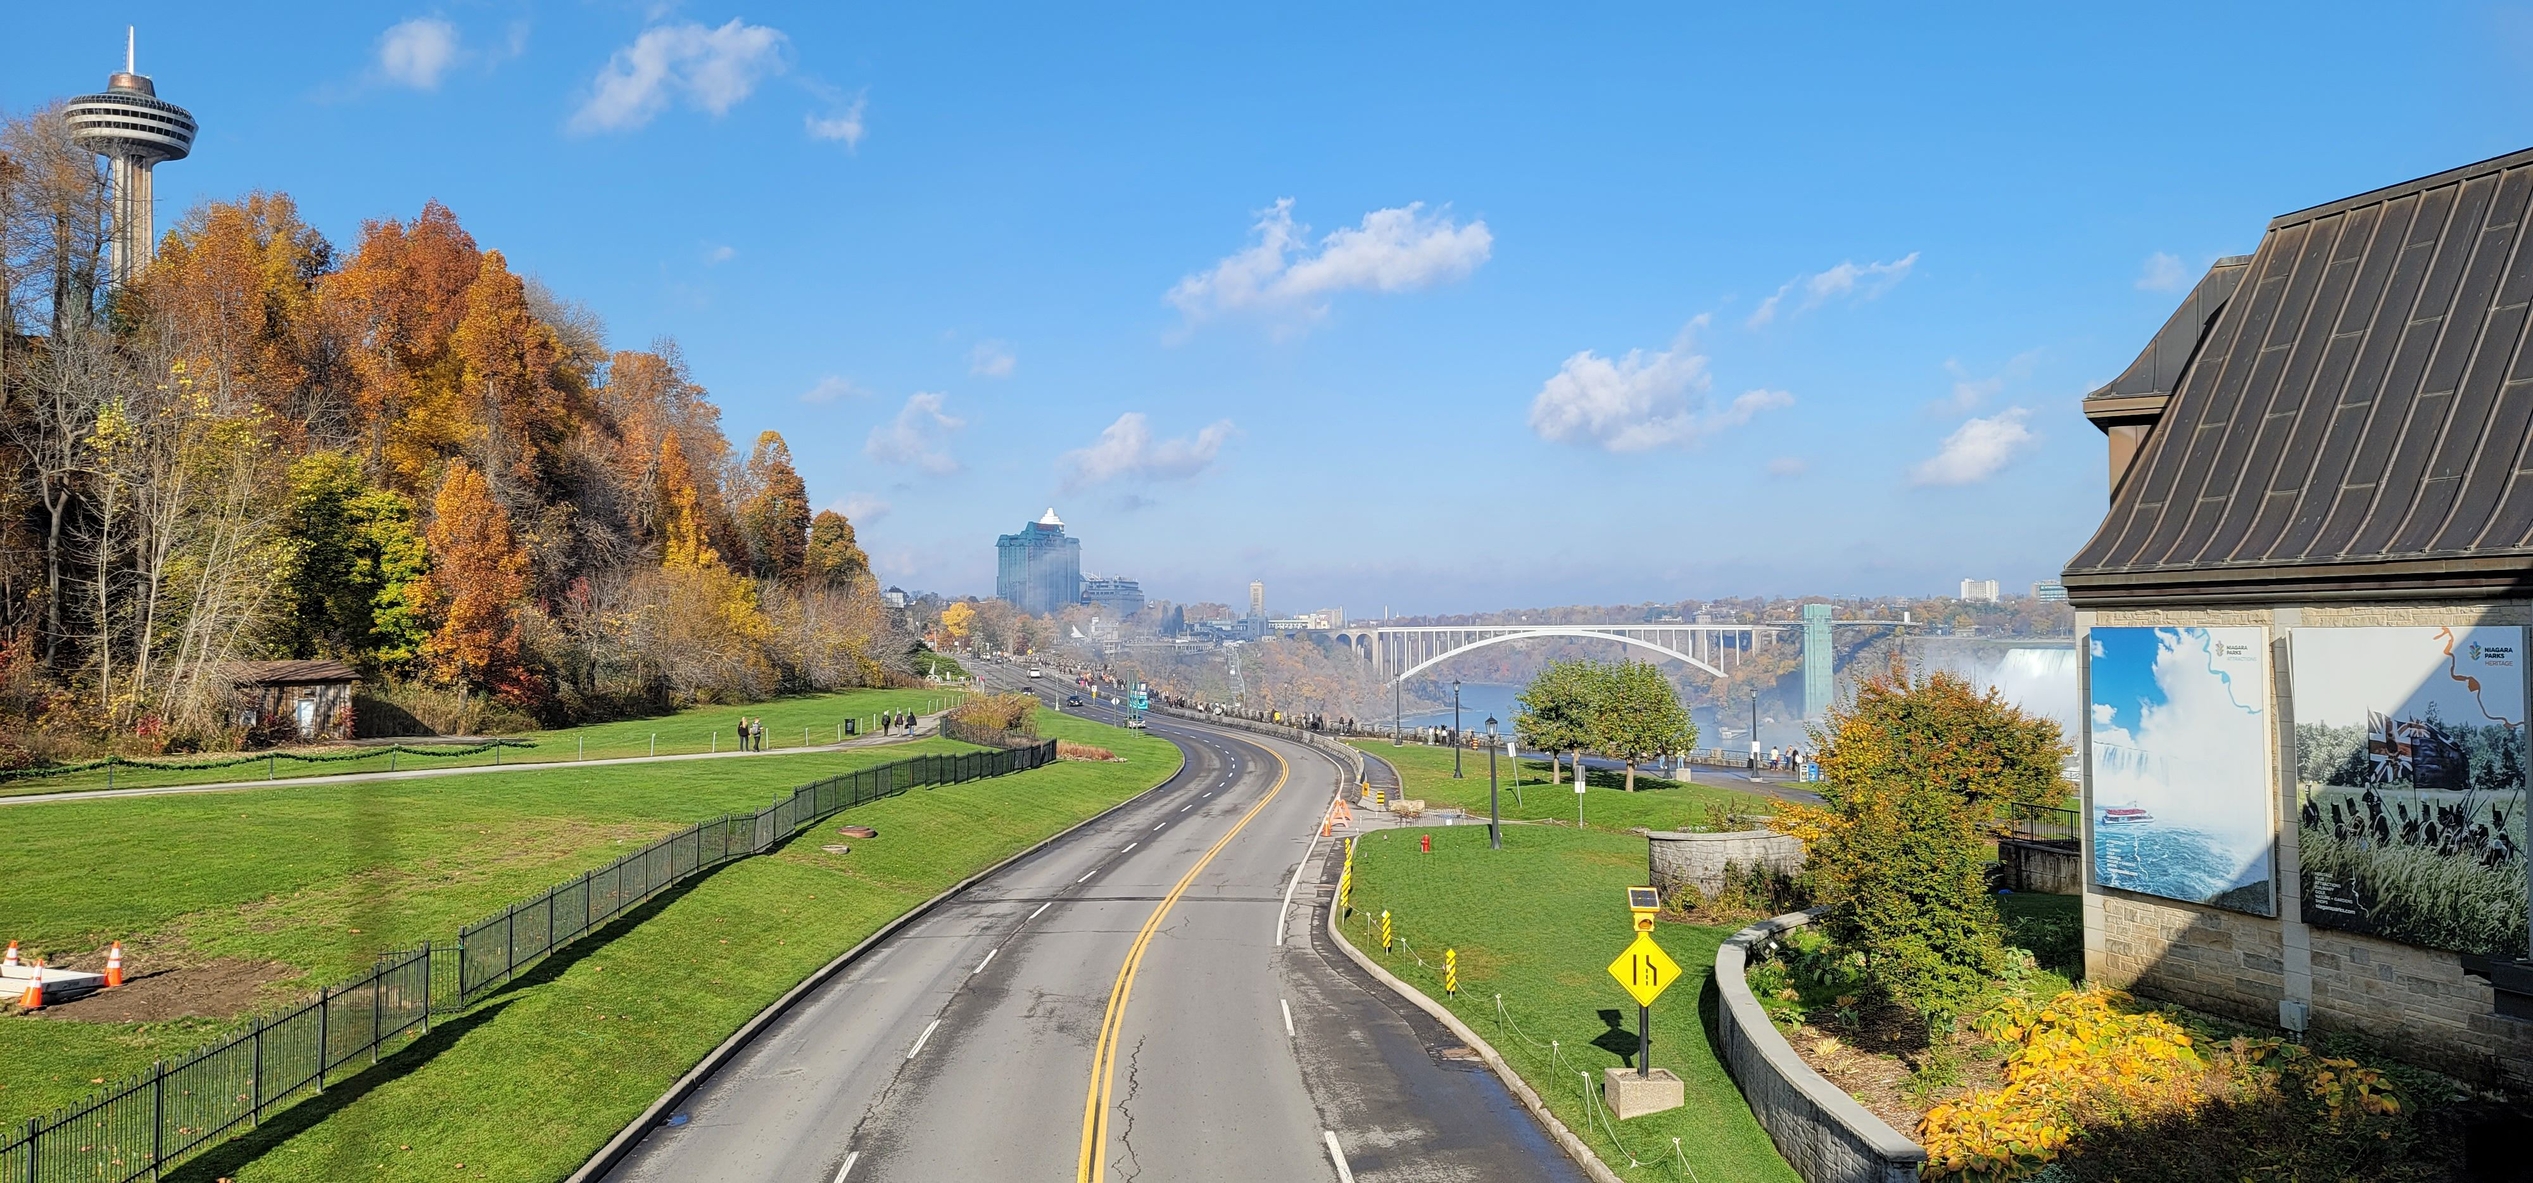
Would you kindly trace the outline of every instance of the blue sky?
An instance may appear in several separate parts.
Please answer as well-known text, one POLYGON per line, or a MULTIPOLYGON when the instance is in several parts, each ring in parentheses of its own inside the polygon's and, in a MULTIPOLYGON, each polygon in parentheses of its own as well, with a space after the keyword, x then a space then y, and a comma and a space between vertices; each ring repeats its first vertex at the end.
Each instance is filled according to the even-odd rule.
POLYGON ((482 242, 604 315, 619 346, 675 336, 741 445, 768 426, 789 438, 816 500, 853 511, 883 576, 911 587, 990 593, 992 539, 1054 505, 1084 540, 1086 567, 1141 578, 1151 595, 1236 602, 1261 578, 1277 611, 1343 604, 1354 616, 1758 593, 1934 593, 1971 574, 2019 588, 2052 574, 2092 531, 2104 501, 2104 448, 2075 401, 2126 363, 2211 258, 2250 250, 2274 214, 2533 144, 2533 15, 2518 6, 2115 6, 2111 12, 1741 5, 1013 7, 454 2, 441 5, 18 5, 0 42, 0 103, 13 109, 98 87, 138 23, 141 69, 205 125, 193 158, 161 168, 162 224, 196 199, 280 188, 342 244, 364 220, 448 202, 482 242))

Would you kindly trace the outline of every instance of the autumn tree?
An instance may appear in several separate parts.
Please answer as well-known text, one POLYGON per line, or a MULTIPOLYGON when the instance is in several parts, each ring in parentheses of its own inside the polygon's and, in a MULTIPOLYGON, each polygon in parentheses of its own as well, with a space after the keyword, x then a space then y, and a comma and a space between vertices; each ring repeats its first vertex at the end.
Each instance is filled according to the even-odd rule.
POLYGON ((810 521, 805 558, 805 570, 812 577, 836 584, 867 582, 871 576, 868 557, 858 543, 854 526, 844 515, 833 510, 822 510, 810 521))
POLYGON ((164 237, 154 262, 139 282, 137 298, 146 308, 152 331, 182 355, 195 382, 216 402, 249 402, 271 413, 270 424, 291 443, 343 444, 357 439, 330 335, 318 308, 316 283, 333 265, 333 247, 301 219, 292 199, 282 194, 251 193, 239 202, 213 202, 194 209, 164 237))
POLYGON ((941 615, 941 624, 944 633, 952 645, 963 645, 971 633, 977 614, 973 605, 965 602, 955 602, 944 608, 941 615))
POLYGON ((432 562, 425 589, 436 625, 422 649, 431 672, 443 682, 490 691, 515 704, 532 705, 541 689, 541 680, 522 662, 517 609, 526 589, 526 560, 517 549, 508 513, 492 495, 486 480, 463 459, 452 461, 433 501, 433 516, 425 538, 432 562))
POLYGON ((1986 842, 2002 810, 2013 802, 2053 802, 2064 793, 2057 769, 2067 750, 2055 721, 2029 715, 1947 671, 1914 678, 1896 658, 1887 671, 1859 683, 1853 704, 1837 708, 1810 734, 1821 765, 1824 808, 1788 807, 1773 825, 1808 842, 1807 871, 1822 902, 1834 905, 1824 922, 1833 937, 1867 954, 1869 973, 1884 990, 1942 1026, 1977 996, 2002 959, 2000 924, 1985 885, 1986 842))
POLYGON ((355 407, 369 456, 387 469, 392 486, 417 497, 427 491, 441 459, 474 436, 479 425, 464 400, 462 361, 451 352, 451 341, 467 309, 467 294, 482 274, 481 251, 448 208, 434 201, 409 226, 392 220, 369 221, 347 264, 320 284, 320 304, 349 349, 358 378, 355 407))
POLYGON ((578 378, 566 367, 567 356, 555 332, 531 313, 524 283, 508 269, 502 252, 494 250, 481 254, 477 276, 465 292, 462 314, 449 339, 458 366, 462 427, 452 425, 453 442, 473 445, 482 472, 501 482, 504 503, 518 509, 541 501, 559 445, 573 426, 580 394, 578 378))
POLYGON ((1669 678, 1651 663, 1627 661, 1604 669, 1597 683, 1601 697, 1591 705, 1593 746, 1599 753, 1625 762, 1625 788, 1632 793, 1638 764, 1695 745, 1696 727, 1669 678))
POLYGON ((799 580, 807 571, 807 548, 812 521, 805 484, 796 471, 785 441, 778 432, 767 430, 760 435, 745 466, 747 494, 738 511, 741 530, 748 545, 754 574, 761 579, 799 580))

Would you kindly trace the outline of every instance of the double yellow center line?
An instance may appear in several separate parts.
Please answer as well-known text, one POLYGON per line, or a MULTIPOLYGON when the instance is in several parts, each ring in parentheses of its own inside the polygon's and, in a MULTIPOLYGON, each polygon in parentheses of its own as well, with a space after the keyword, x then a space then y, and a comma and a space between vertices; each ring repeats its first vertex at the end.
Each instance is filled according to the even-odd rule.
POLYGON ((1105 1166, 1104 1153, 1120 1030, 1132 986, 1150 942, 1176 901, 1210 862, 1279 794, 1289 775, 1289 763, 1269 749, 1280 770, 1268 791, 1189 868, 1158 904, 1135 938, 1113 987, 1095 1049, 1085 1109, 1078 1175, 1079 1183, 1102 1183, 1105 1166))

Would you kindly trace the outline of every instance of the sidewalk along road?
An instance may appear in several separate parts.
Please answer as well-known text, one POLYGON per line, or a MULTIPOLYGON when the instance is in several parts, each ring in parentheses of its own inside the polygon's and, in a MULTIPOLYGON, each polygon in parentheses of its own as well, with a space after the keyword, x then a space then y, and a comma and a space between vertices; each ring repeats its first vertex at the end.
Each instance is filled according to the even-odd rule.
POLYGON ((1158 790, 1007 867, 892 935, 784 1015, 647 1134, 607 1178, 626 1181, 832 1181, 1273 1179, 1580 1181, 1585 1178, 1472 1053, 1431 1020, 1366 979, 1325 943, 1323 917, 1339 844, 1316 838, 1339 772, 1324 754, 1280 740, 1156 719, 1150 728, 1186 753, 1182 772, 1158 790))
POLYGON ((119 789, 99 789, 0 796, 0 807, 15 805, 349 784, 367 782, 412 780, 476 774, 514 773, 548 769, 585 769, 618 766, 706 760, 774 758, 829 753, 900 744, 937 735, 944 713, 922 716, 914 734, 870 735, 834 744, 767 750, 604 758, 591 760, 530 761, 507 765, 487 765, 319 776, 282 777, 276 779, 119 789))

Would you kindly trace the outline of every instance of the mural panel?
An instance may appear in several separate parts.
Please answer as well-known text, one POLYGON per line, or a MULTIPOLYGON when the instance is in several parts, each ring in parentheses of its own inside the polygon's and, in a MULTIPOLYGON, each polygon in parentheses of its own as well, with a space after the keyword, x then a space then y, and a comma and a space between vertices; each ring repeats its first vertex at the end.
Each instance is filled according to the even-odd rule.
POLYGON ((2414 945, 2466 953, 2522 956, 2527 952, 2526 779, 2521 627, 2300 628, 2292 633, 2302 918, 2308 924, 2357 932, 2414 945))
POLYGON ((2270 805, 2267 644, 2260 628, 2097 627, 2089 630, 2088 665, 2090 696, 2087 724, 2093 807, 2089 821, 2094 880, 2100 885, 2267 916, 2276 912, 2273 872, 2274 832, 2270 805))

